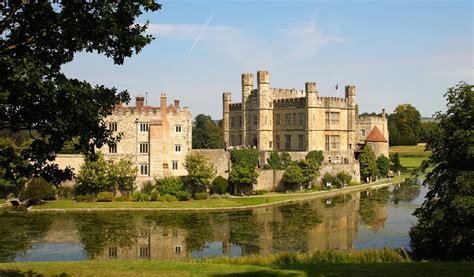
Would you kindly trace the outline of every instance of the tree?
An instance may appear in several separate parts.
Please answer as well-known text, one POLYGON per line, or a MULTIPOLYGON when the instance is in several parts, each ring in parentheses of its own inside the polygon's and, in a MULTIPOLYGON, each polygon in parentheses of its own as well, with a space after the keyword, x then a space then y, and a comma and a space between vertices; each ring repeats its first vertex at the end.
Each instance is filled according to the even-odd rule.
POLYGON ((221 176, 217 176, 213 181, 211 187, 211 189, 213 193, 222 194, 228 193, 228 180, 221 176))
POLYGON ((351 183, 352 178, 353 177, 349 174, 343 171, 340 171, 336 176, 337 183, 341 184, 340 185, 346 186, 351 183))
POLYGON ((376 162, 377 166, 380 176, 385 177, 387 177, 390 166, 390 159, 386 157, 383 154, 378 157, 377 156, 376 162))
POLYGON ((424 202, 421 207, 415 210, 414 214, 418 219, 418 223, 410 229, 411 245, 414 254, 417 258, 461 260, 472 260, 474 256, 474 232, 472 226, 474 226, 474 94, 474 86, 461 81, 457 86, 449 88, 445 96, 447 100, 447 109, 445 113, 438 112, 435 117, 439 122, 439 130, 433 135, 433 139, 427 144, 427 149, 432 151, 431 155, 427 161, 422 164, 423 170, 432 165, 433 170, 427 174, 424 183, 429 189, 424 202))
POLYGON ((394 111, 394 113, 390 114, 388 118, 388 125, 390 140, 390 145, 414 145, 418 144, 421 128, 421 115, 417 109, 413 106, 409 104, 403 104, 397 106, 394 111))
POLYGON ((234 187, 234 194, 238 188, 240 193, 247 191, 252 189, 252 185, 257 183, 258 173, 256 172, 254 167, 251 167, 240 164, 236 164, 238 165, 233 166, 229 177, 229 181, 234 187))
POLYGON ((373 151, 371 146, 367 144, 368 145, 365 145, 359 157, 360 169, 360 173, 363 180, 366 181, 368 176, 370 181, 371 180, 379 175, 379 173, 376 161, 375 155, 373 151))
POLYGON ((421 125, 420 137, 419 142, 421 143, 425 143, 429 142, 434 132, 435 133, 436 132, 438 127, 438 123, 434 121, 429 121, 431 122, 422 122, 421 125))
POLYGON ((29 163, 23 159, 22 155, 22 151, 20 147, 16 145, 15 141, 10 138, 0 138, 0 198, 5 198, 11 193, 17 196, 25 184, 27 180, 26 178, 22 177, 24 172, 28 171, 29 163))
POLYGON ((256 149, 249 148, 245 148, 243 149, 232 149, 230 152, 230 158, 233 165, 235 165, 239 164, 244 166, 253 168, 257 167, 257 166, 259 162, 259 151, 256 149))
POLYGON ((272 152, 271 151, 270 156, 267 160, 267 163, 266 168, 268 169, 283 170, 287 168, 291 162, 291 156, 286 152, 272 152))
POLYGON ((168 194, 176 196, 178 192, 183 191, 184 187, 184 185, 182 179, 174 177, 164 177, 166 178, 156 180, 156 188, 158 192, 162 195, 168 194))
POLYGON ((188 172, 186 179, 188 184, 191 188, 192 193, 193 197, 195 193, 198 192, 204 191, 210 188, 211 181, 215 178, 216 174, 216 170, 212 163, 210 163, 206 157, 200 154, 187 154, 185 161, 185 166, 188 172))
POLYGON ((315 150, 308 152, 308 154, 304 157, 308 160, 311 160, 315 162, 316 164, 321 165, 321 164, 324 159, 323 152, 320 150, 315 150))
POLYGON ((202 114, 198 114, 195 119, 195 125, 192 132, 192 147, 195 149, 221 149, 224 147, 223 132, 221 128, 214 122, 210 116, 202 114))
POLYGON ((119 191, 123 194, 133 191, 137 173, 139 169, 134 165, 130 159, 123 158, 113 163, 109 163, 108 168, 108 177, 115 191, 119 191))
POLYGON ((87 82, 68 78, 61 71, 61 66, 73 60, 76 52, 97 52, 113 59, 114 63, 119 65, 152 41, 152 36, 146 34, 147 24, 135 24, 134 20, 145 12, 158 10, 162 7, 153 0, 132 0, 128 1, 60 1, 57 5, 47 1, 1 1, 0 6, 0 112, 0 129, 7 129, 13 132, 27 131, 32 141, 23 153, 23 158, 31 162, 27 172, 14 172, 19 177, 41 176, 57 185, 73 175, 70 169, 60 169, 52 163, 56 154, 69 142, 74 141, 74 148, 92 159, 96 159, 95 150, 106 144, 111 145, 115 144, 119 138, 107 129, 104 118, 112 113, 116 103, 120 101, 127 103, 130 99, 127 91, 117 92, 116 88, 108 88, 98 85, 94 87, 87 82))
POLYGON ((398 171, 402 169, 402 168, 400 160, 399 155, 400 154, 396 153, 392 155, 390 155, 390 159, 392 166, 393 171, 398 171))
POLYGON ((302 188, 302 184, 306 182, 306 178, 303 171, 296 162, 294 162, 290 164, 290 165, 286 170, 282 177, 282 181, 286 184, 291 186, 291 187, 295 186, 299 186, 300 191, 302 188))
POLYGON ((316 179, 319 175, 319 172, 320 164, 311 159, 304 159, 298 162, 298 167, 301 169, 305 179, 303 183, 308 185, 309 188, 316 179))

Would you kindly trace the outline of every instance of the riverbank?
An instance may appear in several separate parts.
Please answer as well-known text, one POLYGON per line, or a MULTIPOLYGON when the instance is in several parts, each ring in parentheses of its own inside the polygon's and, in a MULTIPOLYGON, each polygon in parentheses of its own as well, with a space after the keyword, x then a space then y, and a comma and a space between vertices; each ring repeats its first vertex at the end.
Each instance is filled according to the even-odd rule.
POLYGON ((314 276, 467 276, 471 277, 474 270, 474 263, 466 262, 421 262, 399 263, 368 263, 358 264, 346 263, 324 264, 296 264, 274 265, 254 265, 220 264, 193 262, 156 261, 124 261, 116 260, 112 261, 52 262, 6 263, 0 264, 0 276, 57 276, 186 276, 314 276))
POLYGON ((57 200, 48 202, 28 209, 29 212, 85 212, 108 211, 154 211, 158 210, 165 211, 213 211, 242 210, 278 204, 290 203, 317 198, 333 197, 338 195, 370 189, 376 189, 403 182, 405 176, 398 176, 390 181, 386 179, 376 182, 326 191, 306 192, 286 194, 279 194, 273 193, 259 196, 245 197, 236 197, 221 199, 191 200, 187 201, 161 202, 78 202, 71 200, 57 200))

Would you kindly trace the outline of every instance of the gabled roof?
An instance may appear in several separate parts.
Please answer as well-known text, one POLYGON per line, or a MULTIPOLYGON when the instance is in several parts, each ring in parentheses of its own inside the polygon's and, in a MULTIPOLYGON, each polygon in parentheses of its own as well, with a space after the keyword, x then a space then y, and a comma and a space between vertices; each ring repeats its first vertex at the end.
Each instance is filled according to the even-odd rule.
POLYGON ((387 142, 386 138, 383 135, 377 127, 378 126, 374 126, 374 127, 368 135, 365 140, 367 142, 387 142))

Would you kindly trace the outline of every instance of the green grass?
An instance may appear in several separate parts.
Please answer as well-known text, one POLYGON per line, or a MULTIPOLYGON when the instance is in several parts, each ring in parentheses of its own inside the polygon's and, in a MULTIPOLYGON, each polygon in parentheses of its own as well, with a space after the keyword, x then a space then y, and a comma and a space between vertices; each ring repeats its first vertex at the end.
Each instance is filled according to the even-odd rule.
POLYGON ((390 154, 398 153, 400 158, 400 162, 403 167, 410 171, 415 169, 419 167, 423 161, 427 159, 431 153, 429 151, 425 151, 426 144, 422 143, 424 144, 419 144, 415 146, 393 146, 389 148, 390 154))
POLYGON ((0 205, 6 202, 5 201, 4 199, 0 199, 0 205))
POLYGON ((46 262, 8 263, 0 264, 0 276, 36 276, 40 274, 44 276, 151 276, 467 276, 471 277, 474 271, 474 263, 464 262, 429 262, 397 263, 341 264, 291 264, 269 265, 254 265, 218 264, 195 262, 151 261, 91 261, 69 262, 46 262))

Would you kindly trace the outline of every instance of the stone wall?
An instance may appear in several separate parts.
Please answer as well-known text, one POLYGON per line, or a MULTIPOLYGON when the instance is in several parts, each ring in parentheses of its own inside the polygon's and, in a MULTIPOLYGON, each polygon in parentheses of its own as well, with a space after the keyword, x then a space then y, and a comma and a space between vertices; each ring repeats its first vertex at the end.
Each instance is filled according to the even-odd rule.
POLYGON ((230 153, 222 149, 193 149, 188 153, 193 154, 200 154, 204 156, 215 166, 217 171, 217 175, 223 177, 228 178, 229 174, 230 166, 230 153))

